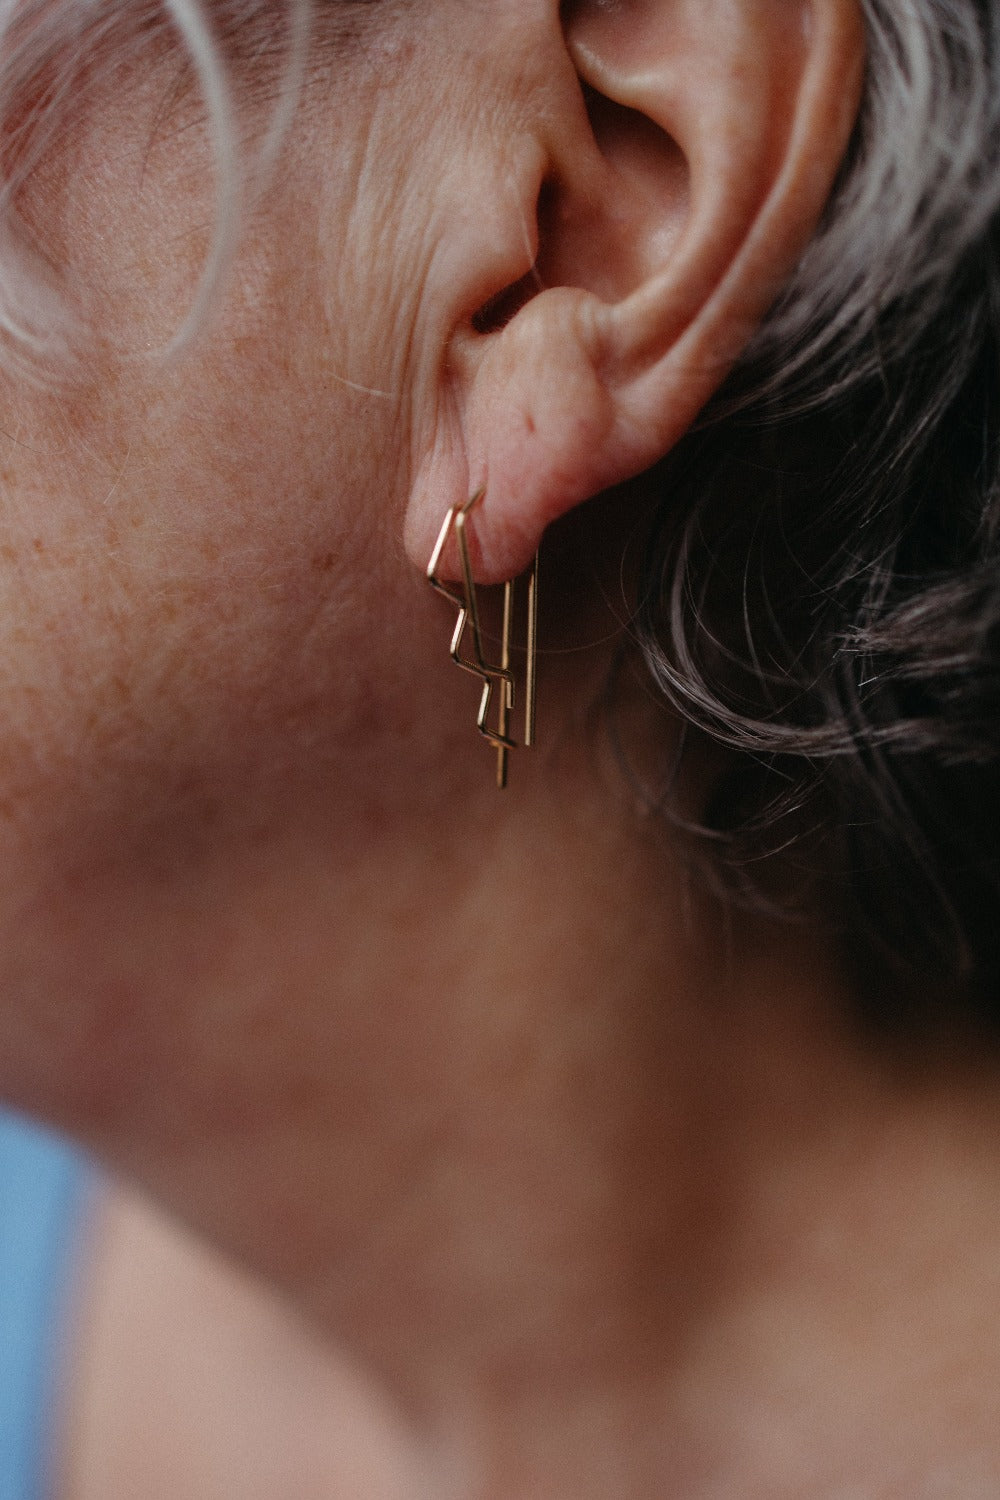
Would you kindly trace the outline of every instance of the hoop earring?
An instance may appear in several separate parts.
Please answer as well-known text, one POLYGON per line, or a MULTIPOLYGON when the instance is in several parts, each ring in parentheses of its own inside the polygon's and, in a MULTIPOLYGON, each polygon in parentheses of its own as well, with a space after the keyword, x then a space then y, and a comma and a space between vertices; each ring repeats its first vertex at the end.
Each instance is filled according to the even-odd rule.
MULTIPOLYGON (((467 520, 486 492, 480 488, 468 500, 455 504, 448 510, 427 569, 427 578, 433 588, 459 610, 449 652, 458 666, 482 680, 483 685, 476 727, 497 751, 497 785, 501 790, 507 786, 509 753, 519 745, 511 735, 510 724, 515 699, 515 683, 511 663, 511 644, 515 598, 515 580, 505 582, 500 665, 488 663, 484 651, 477 596, 470 559, 467 532, 467 520), (438 578, 437 569, 450 532, 455 531, 462 576, 462 591, 438 578), (471 656, 462 655, 467 632, 471 633, 471 656), (491 720, 491 710, 495 688, 499 696, 495 715, 491 720)), ((523 744, 526 748, 535 742, 535 719, 537 635, 538 560, 537 552, 527 578, 525 645, 525 695, 523 744)))

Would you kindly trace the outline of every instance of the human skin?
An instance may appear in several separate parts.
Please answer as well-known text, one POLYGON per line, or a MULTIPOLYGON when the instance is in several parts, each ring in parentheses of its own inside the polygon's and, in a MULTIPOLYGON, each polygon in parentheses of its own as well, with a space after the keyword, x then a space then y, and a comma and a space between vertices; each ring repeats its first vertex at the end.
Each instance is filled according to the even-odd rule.
MULTIPOLYGON (((673 440, 722 376, 819 214, 849 130, 861 59, 850 5, 557 6, 539 0, 367 6, 354 32, 321 19, 313 69, 277 167, 261 187, 208 319, 179 355, 159 358, 193 298, 213 210, 210 152, 188 95, 163 116, 174 64, 87 100, 29 188, 24 213, 94 326, 56 387, 5 389, 0 946, 3 1093, 76 1134, 197 1237, 190 1242, 127 1199, 108 1210, 64 1488, 70 1498, 215 1494, 229 1472, 246 1488, 362 1494, 331 1416, 351 1362, 378 1388, 356 1420, 374 1494, 515 1500, 854 1492, 919 1496, 949 1464, 963 1497, 993 1493, 996 1353, 969 1310, 996 1307, 994 1081, 957 1061, 908 1070, 878 1057, 849 1030, 850 1001, 821 932, 720 915, 603 748, 594 717, 620 638, 619 558, 637 521, 619 495, 567 520, 546 553, 541 746, 518 755, 504 798, 472 726, 476 689, 446 657, 452 618, 421 576, 443 512, 488 470, 476 561, 487 580, 522 562, 543 526, 601 483, 627 478, 673 440), (210 1438, 183 1379, 178 1309, 196 1308, 216 1357, 210 1438), (505 328, 479 332, 473 315, 533 265, 548 287, 505 328), (647 101, 631 73, 623 36, 647 36, 668 82, 647 101), (577 70, 630 90, 631 113, 584 107, 577 70), (256 1281, 199 1258, 199 1240, 234 1258, 256 1281), (275 1469, 236 1470, 251 1434, 275 1469)), ((617 718, 630 755, 666 757, 675 730, 626 673, 617 718)))

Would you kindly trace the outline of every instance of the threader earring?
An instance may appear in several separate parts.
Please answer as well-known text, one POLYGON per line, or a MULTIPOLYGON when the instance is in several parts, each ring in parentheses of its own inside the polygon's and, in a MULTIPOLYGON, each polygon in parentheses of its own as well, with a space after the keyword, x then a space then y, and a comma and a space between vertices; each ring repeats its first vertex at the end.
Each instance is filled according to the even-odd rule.
MULTIPOLYGON (((507 785, 509 751, 519 747, 510 730, 516 687, 511 662, 515 580, 505 582, 500 665, 490 664, 485 658, 476 590, 470 560, 467 531, 467 520, 486 492, 481 488, 465 501, 453 505, 447 512, 426 572, 431 586, 459 610, 449 652, 457 665, 483 680, 483 687, 477 721, 478 730, 497 750, 497 785, 501 790, 507 785), (450 533, 454 532, 458 549, 462 576, 461 590, 437 577, 437 568, 450 533), (467 634, 471 636, 471 656, 462 653, 467 634), (495 714, 490 715, 495 689, 498 700, 495 714)), ((523 746, 531 746, 535 737, 535 707, 538 557, 537 553, 527 577, 525 648, 526 664, 523 746)))

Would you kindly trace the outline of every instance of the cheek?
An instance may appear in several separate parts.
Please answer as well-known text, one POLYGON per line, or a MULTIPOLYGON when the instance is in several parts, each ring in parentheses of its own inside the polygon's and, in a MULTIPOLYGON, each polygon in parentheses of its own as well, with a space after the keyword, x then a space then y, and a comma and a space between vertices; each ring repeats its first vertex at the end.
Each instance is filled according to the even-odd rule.
POLYGON ((15 486, 44 496, 44 524, 26 514, 15 554, 23 560, 37 539, 46 548, 47 572, 35 575, 25 622, 36 680, 48 683, 45 733, 53 760, 75 758, 74 783, 89 795, 165 805, 188 780, 238 799, 248 775, 288 785, 338 766, 343 781, 409 732, 418 662, 437 653, 440 619, 428 610, 435 641, 424 649, 418 624, 401 632, 382 601, 409 601, 421 587, 397 541, 410 480, 416 386, 422 370, 437 373, 442 340, 428 335, 420 270, 433 258, 431 201, 398 126, 407 102, 363 81, 319 110, 313 88, 198 335, 177 355, 161 358, 197 288, 214 207, 205 143, 175 135, 155 144, 127 118, 88 122, 46 190, 53 237, 100 335, 85 349, 71 383, 54 395, 19 393, 24 428, 38 441, 11 458, 15 486))
POLYGON ((390 539, 399 490, 400 415, 396 408, 324 373, 330 347, 318 315, 284 318, 288 299, 244 278, 234 282, 199 341, 168 365, 103 354, 86 386, 27 398, 23 428, 32 438, 5 456, 9 489, 37 499, 16 511, 9 506, 0 576, 23 619, 16 657, 8 665, 15 695, 27 694, 25 756, 44 758, 48 776, 78 802, 105 809, 99 816, 188 819, 207 798, 245 805, 247 783, 284 794, 309 777, 343 783, 378 717, 388 722, 395 711, 388 668, 400 644, 389 641, 376 601, 404 592, 409 576, 390 539))
POLYGON ((183 393, 137 412, 129 454, 112 510, 124 523, 114 567, 129 576, 134 631, 130 651, 131 671, 149 692, 187 698, 188 713, 210 740, 213 709, 220 717, 219 731, 238 723, 258 737, 296 721, 304 731, 311 711, 330 728, 347 707, 353 670, 375 669, 375 638, 359 626, 365 600, 393 586, 389 560, 374 544, 380 528, 361 522, 370 517, 378 477, 392 493, 392 463, 377 476, 373 456, 390 452, 392 432, 372 424, 365 395, 323 385, 310 365, 297 366, 286 345, 280 354, 271 341, 243 350, 234 369, 231 355, 200 359, 183 380, 183 393))

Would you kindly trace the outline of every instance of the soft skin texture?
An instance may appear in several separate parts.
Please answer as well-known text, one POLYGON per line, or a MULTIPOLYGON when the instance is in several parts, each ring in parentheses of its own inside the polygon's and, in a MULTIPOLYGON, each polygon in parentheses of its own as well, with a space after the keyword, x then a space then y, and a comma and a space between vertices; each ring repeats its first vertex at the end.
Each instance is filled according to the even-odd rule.
MULTIPOLYGON (((814 227, 848 138, 863 62, 860 23, 848 0, 427 0, 321 15, 309 78, 277 166, 254 190, 239 251, 200 335, 169 361, 161 357, 194 296, 213 206, 210 154, 190 97, 163 58, 80 101, 23 207, 48 260, 95 329, 55 386, 4 389, 0 778, 0 1086, 7 1097, 77 1133, 138 1190, 109 1202, 85 1300, 62 1474, 65 1500, 303 1495, 487 1500, 996 1494, 998 1352, 969 1311, 996 1308, 996 1085, 955 1061, 926 1073, 877 1060, 846 1027, 847 1001, 821 934, 722 917, 608 755, 593 714, 621 638, 621 562, 642 501, 625 491, 573 512, 599 486, 628 478, 674 442, 728 368, 814 227), (421 575, 445 509, 486 477, 475 559, 485 581, 521 565, 549 521, 570 512, 545 552, 541 747, 519 756, 504 800, 472 724, 477 690, 446 658, 451 619, 421 575)), ((618 732, 631 758, 663 761, 675 731, 627 672, 618 684, 618 732)))

